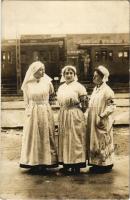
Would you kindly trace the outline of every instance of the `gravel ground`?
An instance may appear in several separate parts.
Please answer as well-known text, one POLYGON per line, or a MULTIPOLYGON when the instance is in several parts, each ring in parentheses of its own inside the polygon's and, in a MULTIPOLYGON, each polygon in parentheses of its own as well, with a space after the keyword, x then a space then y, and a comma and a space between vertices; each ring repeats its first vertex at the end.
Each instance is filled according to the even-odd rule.
POLYGON ((21 170, 19 167, 19 161, 21 144, 22 134, 22 129, 10 129, 2 130, 1 135, 1 144, 0 149, 1 157, 0 178, 1 176, 0 187, 0 200, 33 200, 56 199, 94 199, 128 199, 129 195, 129 126, 126 127, 114 127, 114 134, 115 156, 115 164, 112 172, 107 174, 89 174, 87 169, 83 170, 80 176, 56 176, 57 169, 52 173, 46 176, 40 175, 31 175, 25 170, 21 170))

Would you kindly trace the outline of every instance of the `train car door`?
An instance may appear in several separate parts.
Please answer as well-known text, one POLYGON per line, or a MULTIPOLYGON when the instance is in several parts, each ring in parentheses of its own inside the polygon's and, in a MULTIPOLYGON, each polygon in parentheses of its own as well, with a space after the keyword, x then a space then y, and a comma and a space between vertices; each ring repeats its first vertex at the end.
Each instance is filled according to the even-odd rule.
POLYGON ((15 94, 16 92, 16 81, 17 83, 16 76, 17 76, 16 73, 17 73, 16 70, 16 57, 15 46, 11 46, 9 45, 7 46, 2 46, 1 59, 1 82, 2 94, 9 94, 14 92, 15 94))

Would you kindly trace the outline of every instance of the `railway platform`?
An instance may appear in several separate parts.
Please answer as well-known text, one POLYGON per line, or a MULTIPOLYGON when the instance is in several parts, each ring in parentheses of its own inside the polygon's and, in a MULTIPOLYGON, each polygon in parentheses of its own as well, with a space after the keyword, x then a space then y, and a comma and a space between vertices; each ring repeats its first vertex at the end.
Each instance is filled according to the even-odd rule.
MULTIPOLYGON (((20 97, 16 96, 14 97, 4 97, 2 98, 1 109, 1 126, 4 128, 12 128, 23 127, 24 121, 24 103, 23 98, 21 95, 20 97)), ((114 114, 114 121, 115 119, 114 125, 128 125, 129 123, 129 106, 130 106, 129 102, 130 98, 129 93, 116 93, 115 95, 115 99, 117 107, 117 108, 114 114)), ((54 102, 54 105, 52 105, 52 109, 54 114, 55 125, 57 126, 58 120, 58 116, 59 106, 57 102, 58 101, 54 102)))

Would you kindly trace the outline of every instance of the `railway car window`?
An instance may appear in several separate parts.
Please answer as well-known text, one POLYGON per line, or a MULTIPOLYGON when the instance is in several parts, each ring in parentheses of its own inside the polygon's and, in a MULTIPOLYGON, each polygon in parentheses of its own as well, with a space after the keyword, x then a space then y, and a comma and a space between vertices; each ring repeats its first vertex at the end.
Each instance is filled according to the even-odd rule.
POLYGON ((123 62, 128 62, 129 60, 129 51, 128 50, 124 50, 123 53, 123 62))
POLYGON ((113 51, 109 51, 108 56, 109 56, 109 60, 113 60, 113 51))
POLYGON ((12 59, 11 58, 11 52, 2 52, 2 62, 4 62, 11 63, 12 59))
POLYGON ((2 52, 2 62, 6 61, 6 52, 2 52))
POLYGON ((106 61, 107 59, 107 51, 101 51, 101 56, 103 61, 106 61))
POLYGON ((7 59, 10 64, 11 61, 11 52, 7 52, 7 59))
POLYGON ((122 57, 127 58, 128 58, 128 51, 124 51, 124 56, 122 57))
POLYGON ((121 58, 123 57, 123 52, 119 51, 121 52, 118 52, 118 57, 121 58))
POLYGON ((95 54, 95 59, 98 63, 100 59, 100 55, 99 51, 96 51, 95 54))

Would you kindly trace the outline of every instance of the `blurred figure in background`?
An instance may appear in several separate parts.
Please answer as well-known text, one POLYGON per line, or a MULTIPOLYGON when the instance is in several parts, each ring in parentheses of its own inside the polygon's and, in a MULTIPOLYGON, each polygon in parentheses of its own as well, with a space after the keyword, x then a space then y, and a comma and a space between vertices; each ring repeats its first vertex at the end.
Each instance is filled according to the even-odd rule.
POLYGON ((89 77, 88 77, 90 69, 90 55, 86 52, 85 51, 84 58, 84 73, 85 81, 87 78, 87 81, 89 77))

